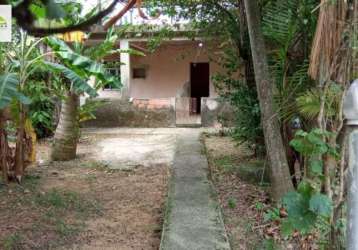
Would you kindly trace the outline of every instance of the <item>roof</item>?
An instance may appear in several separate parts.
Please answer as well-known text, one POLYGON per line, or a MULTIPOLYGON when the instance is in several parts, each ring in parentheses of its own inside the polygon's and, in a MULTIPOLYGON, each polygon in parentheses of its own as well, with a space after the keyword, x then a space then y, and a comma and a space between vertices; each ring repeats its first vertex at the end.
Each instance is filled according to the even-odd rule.
MULTIPOLYGON (((197 37, 200 32, 191 28, 190 25, 159 25, 161 26, 155 25, 149 25, 146 24, 142 25, 127 25, 117 26, 114 28, 117 34, 119 34, 120 38, 125 39, 132 39, 130 38, 137 39, 150 38, 156 35, 162 34, 168 38, 185 37, 197 37)), ((91 40, 96 40, 105 39, 107 31, 106 33, 101 26, 97 26, 94 30, 90 35, 88 39, 91 40)))

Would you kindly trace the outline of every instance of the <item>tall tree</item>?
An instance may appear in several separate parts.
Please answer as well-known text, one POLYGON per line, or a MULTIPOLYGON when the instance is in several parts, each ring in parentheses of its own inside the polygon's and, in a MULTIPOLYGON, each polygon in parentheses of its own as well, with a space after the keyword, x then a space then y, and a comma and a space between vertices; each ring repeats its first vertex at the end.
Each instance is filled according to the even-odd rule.
POLYGON ((272 196, 275 201, 279 201, 282 196, 288 191, 292 190, 293 186, 290 174, 280 129, 280 124, 274 106, 274 99, 275 85, 270 75, 264 39, 261 29, 260 22, 260 12, 257 0, 244 0, 251 47, 251 51, 253 59, 256 83, 261 110, 262 122, 268 159, 269 159, 271 169, 272 196))
POLYGON ((104 56, 112 52, 118 37, 110 31, 106 40, 102 43, 92 48, 86 48, 80 43, 74 43, 72 48, 63 41, 57 38, 51 37, 46 40, 47 44, 53 51, 56 58, 60 63, 46 62, 48 67, 62 76, 65 97, 62 103, 61 113, 59 123, 56 129, 51 155, 52 160, 59 161, 73 160, 76 156, 77 145, 79 136, 79 96, 85 93, 93 97, 97 95, 96 89, 109 83, 119 86, 119 81, 108 73, 102 64, 98 62, 104 56), (88 82, 91 78, 97 80, 94 89, 88 82), (88 55, 88 51, 92 54, 92 57, 88 55))

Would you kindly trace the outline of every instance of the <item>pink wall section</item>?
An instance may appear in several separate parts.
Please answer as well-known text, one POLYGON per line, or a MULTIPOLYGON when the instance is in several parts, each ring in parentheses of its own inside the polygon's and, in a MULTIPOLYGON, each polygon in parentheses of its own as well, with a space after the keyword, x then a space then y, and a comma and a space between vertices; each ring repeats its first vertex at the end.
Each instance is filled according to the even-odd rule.
MULTIPOLYGON (((130 80, 130 97, 142 99, 175 97, 178 91, 186 82, 190 80, 190 63, 195 62, 209 62, 209 59, 206 50, 205 45, 201 48, 198 47, 199 41, 186 41, 161 45, 153 54, 149 53, 144 57, 142 56, 131 56, 131 68, 141 67, 145 67, 147 71, 146 79, 133 79, 132 74, 130 80)), ((210 73, 210 77, 214 76, 216 72, 220 72, 220 66, 210 61, 210 73)), ((212 81, 210 84, 210 97, 217 97, 212 81)))

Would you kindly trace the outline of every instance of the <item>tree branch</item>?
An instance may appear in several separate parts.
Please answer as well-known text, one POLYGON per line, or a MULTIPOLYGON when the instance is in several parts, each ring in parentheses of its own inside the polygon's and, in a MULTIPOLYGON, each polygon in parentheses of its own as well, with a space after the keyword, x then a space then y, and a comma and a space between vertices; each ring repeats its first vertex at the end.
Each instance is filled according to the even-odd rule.
MULTIPOLYGON (((83 30, 87 30, 90 26, 95 24, 112 12, 117 4, 123 0, 115 0, 104 10, 100 12, 94 16, 78 24, 73 25, 65 27, 51 28, 43 28, 34 26, 35 19, 33 15, 29 10, 29 5, 31 1, 25 0, 21 3, 13 8, 13 16, 17 21, 19 26, 30 34, 36 36, 44 36, 59 33, 64 33, 74 31, 83 30)), ((0 4, 8 4, 7 0, 0 0, 0 4)), ((124 8, 121 12, 126 11, 122 15, 129 9, 124 8)), ((131 0, 130 2, 136 2, 135 0, 131 0)))

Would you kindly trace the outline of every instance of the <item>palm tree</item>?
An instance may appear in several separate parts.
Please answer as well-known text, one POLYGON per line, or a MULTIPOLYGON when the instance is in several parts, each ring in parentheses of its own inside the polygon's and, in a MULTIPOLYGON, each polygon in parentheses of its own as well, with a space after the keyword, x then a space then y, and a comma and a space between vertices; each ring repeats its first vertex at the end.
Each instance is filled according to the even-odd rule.
POLYGON ((64 161, 74 159, 76 155, 77 144, 79 136, 79 123, 78 119, 79 105, 79 96, 85 93, 94 98, 97 94, 96 90, 109 83, 119 86, 119 80, 108 74, 103 65, 88 57, 83 55, 90 52, 97 60, 102 58, 106 54, 111 53, 116 41, 116 37, 110 32, 105 42, 93 49, 87 49, 82 45, 78 43, 73 44, 73 49, 63 41, 54 37, 47 38, 46 43, 53 51, 58 63, 50 62, 45 62, 53 71, 59 73, 62 77, 65 90, 65 98, 63 99, 59 123, 56 129, 51 155, 52 160, 57 161, 64 161), (97 81, 94 87, 90 86, 88 82, 92 77, 97 81))

